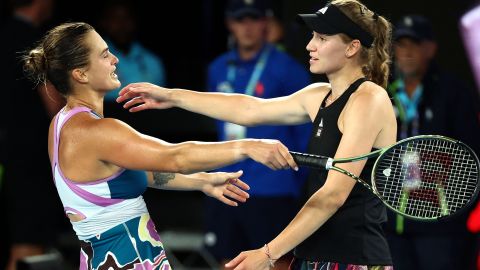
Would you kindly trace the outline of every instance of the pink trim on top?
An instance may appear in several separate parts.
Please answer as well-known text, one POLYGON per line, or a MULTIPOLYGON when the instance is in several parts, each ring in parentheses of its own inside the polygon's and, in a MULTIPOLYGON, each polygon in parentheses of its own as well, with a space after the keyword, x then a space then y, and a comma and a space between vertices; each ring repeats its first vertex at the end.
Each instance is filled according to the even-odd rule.
POLYGON ((55 179, 55 165, 57 164, 58 150, 57 143, 58 145, 57 138, 57 127, 59 119, 59 116, 61 112, 63 109, 57 113, 55 117, 54 124, 54 143, 53 156, 51 162, 52 171, 53 179, 56 186, 55 179))
POLYGON ((57 134, 57 131, 62 129, 64 125, 71 117, 80 112, 89 112, 92 110, 86 107, 76 107, 67 112, 67 116, 66 116, 63 121, 59 126, 58 123, 60 114, 64 112, 66 107, 64 107, 57 115, 57 120, 55 124, 55 130, 54 139, 55 137, 54 144, 54 163, 58 165, 58 152, 59 146, 60 134, 57 134))
POLYGON ((125 200, 123 199, 119 199, 105 198, 91 193, 68 181, 64 181, 70 189, 77 195, 86 200, 96 205, 104 207, 116 204, 121 202, 125 200))
MULTIPOLYGON (((102 206, 107 206, 116 204, 125 200, 123 199, 119 199, 105 198, 91 193, 79 187, 78 185, 83 183, 78 183, 74 182, 66 177, 63 173, 60 167, 58 160, 58 152, 59 146, 60 134, 57 134, 57 130, 60 130, 69 119, 76 114, 82 112, 91 112, 91 109, 84 107, 75 107, 68 112, 62 123, 58 125, 59 118, 59 114, 64 112, 65 108, 60 111, 56 119, 54 131, 55 131, 54 138, 54 156, 53 173, 55 172, 54 170, 55 166, 57 166, 59 173, 63 180, 67 185, 75 194, 88 201, 97 205, 102 206)), ((125 169, 121 169, 120 171, 109 177, 91 182, 85 184, 90 185, 101 183, 112 179, 119 175, 125 171, 125 169)))
POLYGON ((68 214, 69 212, 80 216, 82 219, 86 219, 86 216, 81 212, 73 208, 69 207, 64 207, 64 211, 68 218, 68 214))

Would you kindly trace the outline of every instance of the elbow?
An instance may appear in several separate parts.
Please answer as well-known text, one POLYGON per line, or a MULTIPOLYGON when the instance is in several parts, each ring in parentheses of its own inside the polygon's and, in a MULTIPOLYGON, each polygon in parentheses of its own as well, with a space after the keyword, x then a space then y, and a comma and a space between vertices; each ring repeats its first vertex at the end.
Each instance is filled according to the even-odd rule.
POLYGON ((193 172, 186 161, 185 157, 180 154, 178 154, 173 157, 172 158, 171 166, 172 168, 172 172, 184 174, 188 174, 193 173, 193 172))
POLYGON ((182 157, 176 156, 172 158, 171 166, 172 168, 172 172, 177 173, 186 174, 190 173, 189 172, 186 162, 181 158, 182 157))
POLYGON ((241 113, 237 115, 238 119, 237 123, 240 125, 247 127, 251 127, 256 126, 260 124, 259 122, 258 105, 254 99, 252 101, 252 97, 245 97, 247 98, 242 101, 240 101, 243 105, 244 106, 242 110, 243 113, 241 113))
POLYGON ((331 196, 330 199, 329 198, 328 203, 329 208, 335 211, 336 211, 341 207, 343 206, 348 196, 342 196, 341 194, 338 194, 331 196))
POLYGON ((255 117, 256 117, 254 113, 250 111, 249 111, 243 115, 236 121, 239 125, 247 127, 252 127, 257 125, 259 124, 254 121, 256 120, 255 117))
POLYGON ((198 171, 193 168, 192 169, 192 164, 189 160, 189 154, 188 154, 190 147, 187 145, 191 143, 182 143, 179 147, 174 150, 170 158, 170 162, 171 172, 179 173, 184 174, 189 174, 197 172, 198 171))
POLYGON ((318 193, 316 195, 317 198, 311 201, 313 207, 323 209, 333 214, 334 213, 341 207, 343 206, 345 202, 348 197, 348 194, 346 195, 337 192, 321 192, 320 194, 318 193), (323 196, 319 195, 323 193, 323 196))

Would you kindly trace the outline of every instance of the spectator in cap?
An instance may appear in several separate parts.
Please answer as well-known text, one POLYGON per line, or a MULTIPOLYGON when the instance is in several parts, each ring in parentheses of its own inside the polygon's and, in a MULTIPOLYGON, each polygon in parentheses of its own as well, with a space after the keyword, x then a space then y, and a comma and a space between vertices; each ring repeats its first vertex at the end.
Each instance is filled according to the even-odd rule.
MULTIPOLYGON (((432 26, 428 19, 419 15, 408 15, 401 18, 395 26, 393 34, 394 42, 394 71, 393 78, 388 87, 389 94, 392 98, 397 118, 397 140, 421 134, 439 134, 460 140, 471 146, 477 153, 480 149, 479 141, 480 135, 480 129, 476 116, 479 112, 474 103, 478 100, 478 94, 466 88, 464 83, 452 75, 445 72, 436 64, 435 57, 437 46, 432 26)), ((389 220, 387 228, 387 234, 396 270, 406 270, 419 269, 423 270, 454 269, 469 269, 473 259, 473 236, 467 232, 465 223, 467 214, 446 221, 431 223, 419 222, 405 219, 399 215, 389 212, 389 220)))
POLYGON ((241 19, 247 17, 254 18, 258 19, 266 17, 267 8, 265 0, 230 0, 227 5, 226 12, 226 17, 232 19, 241 19))
MULTIPOLYGON (((266 0, 232 0, 227 3, 225 15, 227 26, 232 38, 231 50, 217 57, 209 66, 207 88, 211 92, 246 94, 253 97, 270 98, 289 95, 310 83, 310 77, 306 69, 272 43, 267 42, 268 11, 272 8, 266 0)), ((233 210, 224 207, 210 199, 207 203, 206 228, 208 233, 215 236, 216 241, 207 246, 222 265, 243 250, 257 248, 276 235, 287 225, 298 209, 297 199, 306 175, 306 171, 299 173, 292 171, 279 171, 273 173, 250 162, 243 162, 233 166, 242 168, 251 190, 249 203, 233 210)), ((217 130, 220 140, 229 140, 247 137, 279 139, 290 149, 306 150, 307 143, 304 136, 310 132, 310 124, 295 126, 273 126, 247 127, 223 121, 217 121, 217 130)), ((277 265, 277 269, 286 269, 291 256, 287 254, 277 265)))

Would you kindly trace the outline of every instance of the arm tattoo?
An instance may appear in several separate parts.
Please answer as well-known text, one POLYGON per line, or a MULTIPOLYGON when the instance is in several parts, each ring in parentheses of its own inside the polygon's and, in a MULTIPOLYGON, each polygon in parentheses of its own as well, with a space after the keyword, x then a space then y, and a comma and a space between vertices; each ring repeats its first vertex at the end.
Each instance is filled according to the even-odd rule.
POLYGON ((159 188, 165 185, 171 180, 175 178, 175 173, 169 173, 153 172, 154 187, 159 188))

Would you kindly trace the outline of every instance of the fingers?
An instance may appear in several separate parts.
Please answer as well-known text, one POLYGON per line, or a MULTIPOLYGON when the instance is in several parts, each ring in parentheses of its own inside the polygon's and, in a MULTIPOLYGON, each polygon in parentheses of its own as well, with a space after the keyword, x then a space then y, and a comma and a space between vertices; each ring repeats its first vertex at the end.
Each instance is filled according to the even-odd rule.
POLYGON ((287 168, 291 168, 297 171, 299 170, 298 166, 294 160, 287 147, 282 144, 281 145, 280 154, 282 155, 284 159, 287 163, 288 164, 287 168))
POLYGON ((138 84, 133 83, 135 84, 130 84, 122 89, 119 93, 119 97, 117 97, 116 102, 120 103, 128 99, 130 99, 140 95, 139 89, 136 88, 138 84))
POLYGON ((146 110, 150 107, 146 106, 148 105, 144 103, 144 104, 139 105, 129 109, 129 112, 136 112, 144 110, 146 110))
POLYGON ((145 102, 144 101, 141 97, 137 97, 133 98, 124 104, 123 107, 124 108, 126 109, 133 106, 134 105, 141 103, 145 102))
POLYGON ((236 257, 232 260, 226 264, 225 263, 225 267, 230 268, 236 267, 237 266, 246 258, 246 254, 243 252, 236 257))
POLYGON ((123 106, 123 108, 128 109, 129 109, 129 112, 136 112, 148 109, 152 107, 152 106, 148 104, 151 104, 147 102, 141 97, 136 97, 126 102, 123 106), (137 106, 133 106, 137 104, 141 104, 137 106))
POLYGON ((241 170, 238 171, 234 173, 229 173, 228 176, 229 178, 236 179, 240 178, 241 175, 243 175, 243 171, 241 170))
POLYGON ((275 150, 274 159, 272 162, 272 166, 276 169, 287 169, 291 168, 295 170, 296 171, 298 171, 298 167, 293 158, 289 152, 288 148, 284 145, 281 142, 277 141, 275 150))
POLYGON ((131 87, 133 87, 137 84, 135 83, 131 83, 124 87, 119 91, 119 95, 123 95, 128 91, 129 91, 130 86, 131 87))
POLYGON ((224 191, 223 194, 229 197, 238 201, 244 202, 249 198, 249 194, 246 192, 237 187, 232 185, 228 185, 224 191))
POLYGON ((249 185, 244 182, 241 180, 237 178, 233 179, 232 180, 231 178, 230 183, 244 190, 250 190, 250 189, 249 185))
POLYGON ((224 203, 228 205, 236 207, 237 205, 238 207, 238 203, 227 198, 223 196, 221 196, 217 199, 224 203))
POLYGON ((267 163, 264 164, 273 170, 277 170, 290 168, 289 167, 288 162, 280 151, 275 151, 275 152, 270 159, 268 159, 267 163))

